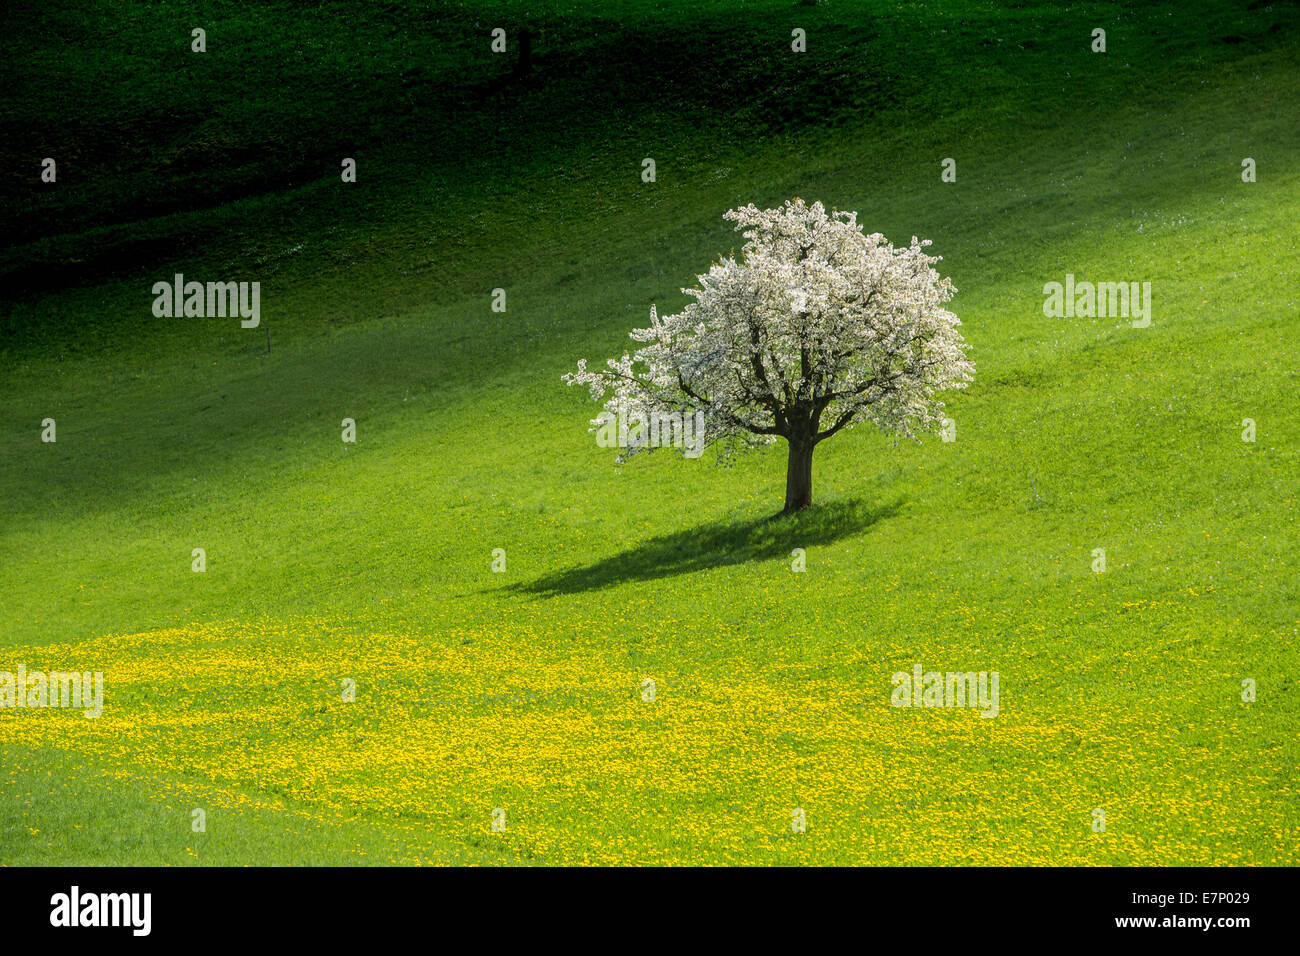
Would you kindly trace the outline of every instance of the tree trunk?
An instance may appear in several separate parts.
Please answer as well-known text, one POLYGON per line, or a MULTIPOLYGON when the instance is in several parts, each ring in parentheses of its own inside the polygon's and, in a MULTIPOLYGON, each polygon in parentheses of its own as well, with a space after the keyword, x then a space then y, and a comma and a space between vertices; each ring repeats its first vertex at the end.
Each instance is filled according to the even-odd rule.
POLYGON ((808 439, 790 438, 787 472, 787 484, 785 504, 782 514, 789 514, 809 507, 812 502, 812 459, 815 442, 808 439))

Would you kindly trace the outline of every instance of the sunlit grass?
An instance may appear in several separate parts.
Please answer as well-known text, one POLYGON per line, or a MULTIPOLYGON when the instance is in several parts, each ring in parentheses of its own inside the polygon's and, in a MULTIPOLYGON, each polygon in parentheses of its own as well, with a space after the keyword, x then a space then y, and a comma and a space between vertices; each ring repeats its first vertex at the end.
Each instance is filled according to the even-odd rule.
MULTIPOLYGON (((847 35, 871 34, 906 96, 954 109, 894 122, 901 102, 884 97, 848 117, 828 92, 814 123, 740 137, 661 114, 651 146, 634 122, 604 138, 534 144, 583 161, 429 173, 397 143, 362 166, 399 181, 335 203, 332 182, 239 199, 217 208, 205 227, 245 238, 14 301, 0 348, 0 667, 104 670, 105 714, 0 710, 0 863, 585 862, 688 863, 1295 863, 1297 854, 1297 475, 1295 222, 1300 213, 1294 41, 1268 32, 1274 12, 1254 12, 1245 46, 1216 44, 1225 17, 1125 21, 1104 63, 1057 45, 1076 25, 1047 11, 953 10, 968 56, 913 76, 908 53, 945 40, 884 5, 847 35), (785 467, 779 447, 723 466, 656 455, 619 467, 585 430, 595 407, 559 379, 580 358, 602 358, 736 239, 718 217, 737 202, 775 203, 794 194, 857 210, 868 229, 935 239, 978 370, 975 384, 950 402, 957 441, 914 444, 855 429, 817 449, 812 513, 778 521, 785 467), (147 315, 153 271, 261 278, 271 345, 221 320, 163 324, 147 315), (1001 673, 1001 713, 890 708, 890 674, 914 666, 1001 673), (1043 317, 1042 284, 1065 276, 1153 282, 1153 323, 1043 317), (1034 65, 982 39, 1037 41, 1034 65), (641 184, 638 160, 657 156, 661 182, 641 184), (940 184, 938 159, 958 156, 958 183, 940 184), (1245 155, 1259 159, 1260 182, 1239 181, 1245 155), (58 419, 58 443, 38 442, 43 417, 58 419), (209 808, 208 833, 190 831, 195 806, 209 808), (357 419, 357 445, 340 442, 342 418, 357 419), (508 312, 488 310, 496 286, 508 288, 508 312), (791 834, 792 809, 806 810, 808 832, 791 834), (192 548, 207 550, 207 572, 190 571, 192 548)), ((828 2, 814 16, 850 17, 828 2)))

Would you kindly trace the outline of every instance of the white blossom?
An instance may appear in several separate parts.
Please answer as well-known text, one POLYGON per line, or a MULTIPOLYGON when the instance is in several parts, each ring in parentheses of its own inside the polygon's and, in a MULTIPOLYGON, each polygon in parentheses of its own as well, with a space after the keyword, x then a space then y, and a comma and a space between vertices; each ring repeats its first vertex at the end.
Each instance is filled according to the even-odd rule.
POLYGON ((787 510, 795 510, 811 501, 811 453, 817 443, 860 421, 869 421, 888 431, 909 436, 942 423, 944 407, 935 393, 965 386, 974 376, 956 316, 945 308, 956 289, 933 268, 940 258, 925 254, 926 240, 895 249, 881 234, 864 234, 854 213, 831 211, 795 198, 776 209, 761 210, 751 204, 724 214, 747 239, 739 261, 724 257, 684 293, 695 299, 679 313, 662 318, 652 306, 649 326, 629 334, 642 347, 608 362, 603 370, 588 370, 585 360, 563 378, 570 385, 586 385, 610 415, 705 412, 707 444, 735 440, 756 445, 786 438, 792 458, 807 459, 807 488, 787 489, 787 510))

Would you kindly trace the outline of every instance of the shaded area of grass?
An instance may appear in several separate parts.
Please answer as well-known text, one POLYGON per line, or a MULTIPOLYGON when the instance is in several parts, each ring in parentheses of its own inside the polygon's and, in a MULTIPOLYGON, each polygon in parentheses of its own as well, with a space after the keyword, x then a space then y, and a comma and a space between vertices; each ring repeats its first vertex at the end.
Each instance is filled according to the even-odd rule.
MULTIPOLYGON (((789 54, 787 12, 759 11, 757 20, 740 20, 726 12, 667 4, 612 17, 603 9, 527 12, 489 3, 471 9, 403 2, 365 6, 278 2, 251 8, 198 12, 170 4, 97 23, 38 8, 26 11, 26 39, 15 62, 0 65, 0 76, 22 92, 11 112, 0 117, 0 160, 17 201, 0 210, 1 246, 79 233, 80 249, 50 240, 15 258, 25 287, 58 285, 61 258, 85 281, 86 245, 96 246, 94 264, 108 274, 137 238, 95 229, 206 209, 337 178, 341 156, 359 157, 360 181, 384 179, 391 194, 431 175, 490 182, 565 158, 580 161, 591 143, 625 138, 636 126, 649 134, 642 148, 664 142, 664 128, 726 125, 731 134, 760 134, 790 121, 840 123, 897 99, 900 83, 864 45, 876 34, 862 17, 827 34, 818 57, 789 54), (58 189, 40 184, 33 175, 32 150, 61 162, 58 189), (535 40, 527 76, 516 77, 518 33, 527 26, 535 40), (208 31, 207 52, 190 52, 190 21, 198 19, 208 31), (491 53, 489 25, 508 30, 508 51, 491 53), (68 49, 95 52, 59 69, 68 49), (118 240, 125 249, 97 248, 118 240)), ((825 11, 804 11, 804 19, 822 23, 825 11)))
POLYGON ((793 549, 827 544, 858 534, 899 513, 905 499, 900 498, 884 505, 874 505, 858 499, 817 503, 800 513, 756 518, 741 522, 717 521, 654 538, 614 556, 589 565, 559 571, 511 588, 522 593, 551 596, 595 590, 631 581, 645 581, 744 563, 789 557, 793 549))
MULTIPOLYGON (((617 157, 634 176, 642 156, 681 164, 684 137, 727 144, 811 129, 850 130, 867 121, 910 128, 921 118, 968 116, 963 128, 1037 123, 1061 109, 1121 105, 1159 84, 1132 63, 1156 60, 1199 69, 1292 41, 1296 13, 1281 4, 1251 10, 1212 9, 1171 19, 1168 4, 1115 16, 1109 4, 1087 5, 1065 17, 1046 6, 989 11, 959 4, 920 12, 875 3, 849 11, 832 4, 804 7, 769 1, 746 5, 743 19, 720 5, 632 2, 615 17, 599 7, 557 4, 535 10, 508 2, 428 6, 400 1, 364 6, 282 2, 202 14, 172 3, 89 16, 27 4, 17 23, 21 40, 13 58, 0 65, 0 81, 18 93, 0 117, 0 181, 8 195, 0 214, 0 271, 6 298, 92 283, 130 268, 223 252, 233 255, 291 230, 310 235, 345 223, 379 223, 434 181, 487 195, 541 170, 590 168, 594 152, 617 157), (488 31, 495 25, 514 36, 527 25, 535 37, 531 72, 514 78, 515 53, 491 54, 488 31), (1112 60, 1089 55, 1085 38, 1095 21, 1109 24, 1117 54, 1112 60), (197 17, 208 29, 208 53, 189 52, 189 31, 197 17), (343 156, 358 159, 358 183, 340 191, 339 168, 343 156), (59 161, 58 185, 39 182, 40 159, 59 161), (796 26, 811 37, 806 55, 790 52, 790 32, 796 26)), ((0 332, 12 333, 24 324, 0 314, 0 332)))

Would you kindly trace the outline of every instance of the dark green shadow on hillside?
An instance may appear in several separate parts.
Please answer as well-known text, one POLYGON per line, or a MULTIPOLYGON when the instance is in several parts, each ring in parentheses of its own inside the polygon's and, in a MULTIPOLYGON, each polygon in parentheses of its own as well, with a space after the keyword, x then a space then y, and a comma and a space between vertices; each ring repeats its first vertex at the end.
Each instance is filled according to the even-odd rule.
POLYGON ((531 582, 511 586, 511 590, 531 595, 552 596, 585 592, 632 581, 644 581, 748 562, 790 558, 793 549, 820 546, 857 534, 900 511, 904 498, 879 506, 855 499, 817 504, 797 514, 765 517, 739 522, 718 521, 650 539, 633 548, 593 564, 545 575, 531 582))

